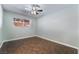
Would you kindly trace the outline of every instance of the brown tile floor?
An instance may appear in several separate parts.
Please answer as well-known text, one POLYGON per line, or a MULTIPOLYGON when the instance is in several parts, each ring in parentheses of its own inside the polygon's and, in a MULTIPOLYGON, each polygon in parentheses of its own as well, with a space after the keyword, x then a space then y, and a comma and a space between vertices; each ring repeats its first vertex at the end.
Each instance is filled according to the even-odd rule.
POLYGON ((5 53, 10 54, 76 54, 77 53, 77 49, 76 49, 69 47, 59 44, 46 40, 38 37, 30 37, 32 38, 28 38, 17 40, 6 42, 3 44, 0 50, 0 54, 1 53, 7 54, 5 53))

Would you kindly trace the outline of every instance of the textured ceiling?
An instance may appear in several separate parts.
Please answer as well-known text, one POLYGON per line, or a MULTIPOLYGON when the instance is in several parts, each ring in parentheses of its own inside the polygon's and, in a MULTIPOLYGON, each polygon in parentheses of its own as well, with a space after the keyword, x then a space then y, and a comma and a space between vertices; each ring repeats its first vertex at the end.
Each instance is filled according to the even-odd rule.
POLYGON ((46 15, 50 13, 54 13, 65 8, 70 8, 72 6, 74 5, 62 4, 40 4, 41 9, 43 9, 43 13, 40 15, 36 16, 29 14, 29 13, 28 9, 25 13, 25 7, 27 7, 32 4, 3 4, 2 7, 3 5, 3 9, 9 11, 18 13, 23 15, 30 16, 34 18, 38 18, 42 16, 46 15))

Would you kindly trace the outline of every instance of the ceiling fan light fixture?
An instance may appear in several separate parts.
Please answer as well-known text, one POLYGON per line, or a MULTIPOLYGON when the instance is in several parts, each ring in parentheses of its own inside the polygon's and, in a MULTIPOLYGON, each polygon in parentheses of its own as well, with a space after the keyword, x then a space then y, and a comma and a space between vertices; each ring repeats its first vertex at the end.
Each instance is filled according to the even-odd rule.
POLYGON ((32 7, 32 10, 36 10, 36 7, 32 7))
POLYGON ((40 5, 34 4, 30 7, 32 8, 25 8, 25 10, 27 10, 33 15, 37 15, 41 14, 43 10, 40 8, 40 5))
POLYGON ((36 15, 36 11, 33 11, 33 14, 36 15))
POLYGON ((36 15, 36 11, 31 11, 32 16, 33 15, 36 15))

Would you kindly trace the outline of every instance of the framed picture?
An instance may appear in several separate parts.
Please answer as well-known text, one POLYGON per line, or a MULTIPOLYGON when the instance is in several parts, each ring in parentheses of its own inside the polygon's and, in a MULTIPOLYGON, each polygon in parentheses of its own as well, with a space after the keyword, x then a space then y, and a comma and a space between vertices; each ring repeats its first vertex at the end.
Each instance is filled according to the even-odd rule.
POLYGON ((13 18, 13 20, 14 26, 19 27, 29 27, 31 24, 30 20, 17 18, 13 18))

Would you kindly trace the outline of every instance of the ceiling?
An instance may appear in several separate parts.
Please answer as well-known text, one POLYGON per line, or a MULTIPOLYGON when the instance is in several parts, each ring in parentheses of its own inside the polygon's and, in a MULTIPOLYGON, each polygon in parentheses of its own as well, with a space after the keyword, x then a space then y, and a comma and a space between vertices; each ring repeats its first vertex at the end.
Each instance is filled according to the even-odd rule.
POLYGON ((65 8, 69 8, 70 7, 74 5, 62 4, 39 4, 41 8, 42 10, 43 8, 43 13, 40 15, 35 16, 31 14, 30 15, 28 10, 27 9, 25 13, 25 7, 27 7, 31 5, 32 4, 4 4, 2 5, 3 9, 4 10, 9 11, 21 14, 26 16, 30 16, 36 18, 37 17, 38 18, 42 16, 47 15, 47 14, 56 12, 65 8))

